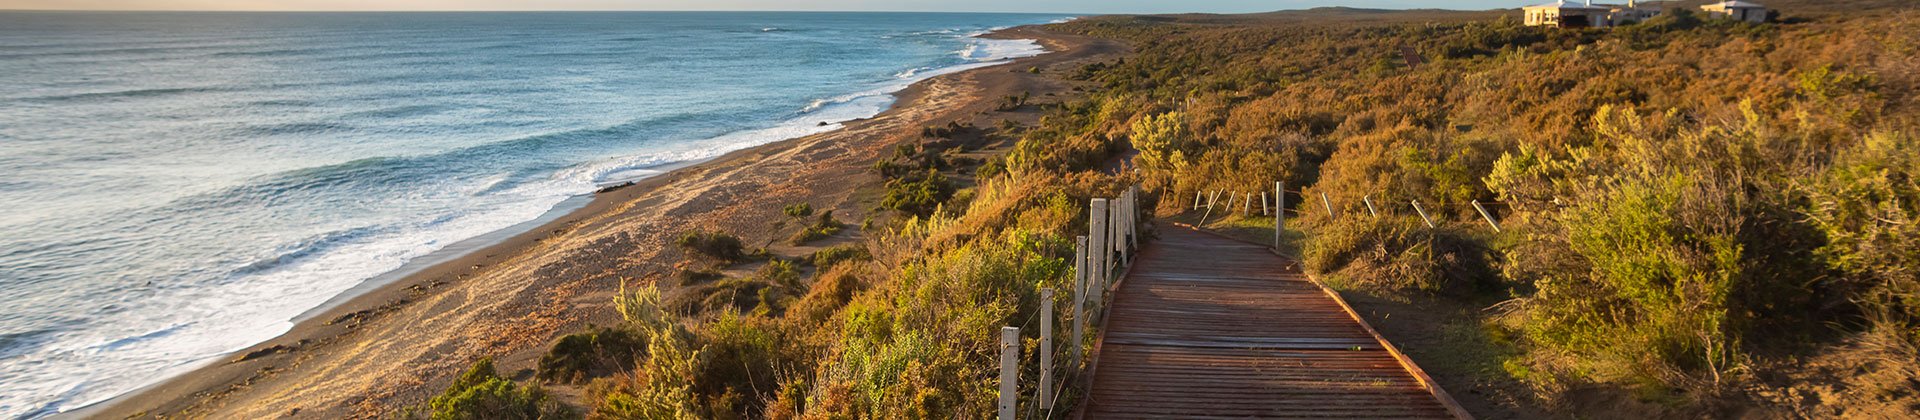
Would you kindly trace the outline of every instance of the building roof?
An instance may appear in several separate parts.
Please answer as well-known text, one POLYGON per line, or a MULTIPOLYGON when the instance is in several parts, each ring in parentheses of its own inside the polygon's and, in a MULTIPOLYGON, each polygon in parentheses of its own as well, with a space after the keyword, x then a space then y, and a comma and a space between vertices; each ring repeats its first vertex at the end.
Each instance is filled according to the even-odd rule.
POLYGON ((1581 9, 1604 10, 1610 10, 1612 7, 1601 5, 1588 5, 1588 3, 1563 0, 1559 0, 1553 3, 1549 3, 1525 7, 1525 9, 1540 9, 1544 8, 1563 9, 1581 9))
POLYGON ((1724 2, 1710 4, 1707 6, 1719 6, 1727 8, 1766 8, 1766 6, 1754 3, 1742 1, 1722 1, 1724 2))

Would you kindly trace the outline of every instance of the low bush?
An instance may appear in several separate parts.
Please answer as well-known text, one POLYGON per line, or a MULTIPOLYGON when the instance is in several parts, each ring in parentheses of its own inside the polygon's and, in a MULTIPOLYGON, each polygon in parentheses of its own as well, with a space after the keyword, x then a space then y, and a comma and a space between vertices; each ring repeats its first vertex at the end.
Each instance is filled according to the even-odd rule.
POLYGON ((444 392, 430 401, 431 419, 440 420, 460 420, 481 418, 519 420, 546 419, 567 419, 578 418, 577 414, 553 398, 537 385, 520 386, 510 380, 500 377, 495 370, 491 358, 482 358, 462 375, 444 392))
POLYGON ((1392 293, 1407 292, 1445 293, 1457 296, 1471 296, 1486 291, 1498 282, 1498 272, 1492 268, 1493 252, 1462 230, 1449 227, 1427 228, 1419 220, 1403 217, 1364 218, 1357 215, 1315 227, 1303 249, 1303 261, 1307 269, 1345 287, 1392 293))
POLYGON ((590 378, 603 376, 622 371, 635 356, 644 353, 644 339, 634 332, 623 328, 597 327, 590 325, 587 331, 564 336, 554 344, 537 364, 537 377, 542 380, 581 383, 590 378))
POLYGON ((797 246, 813 241, 826 238, 838 233, 844 228, 844 224, 833 218, 833 211, 821 212, 812 225, 805 227, 788 240, 789 244, 797 246))
POLYGON ((872 258, 865 246, 858 244, 844 244, 816 251, 808 260, 815 266, 822 269, 829 268, 842 262, 851 261, 862 261, 872 258))
POLYGON ((889 181, 886 186, 887 190, 881 204, 883 208, 919 216, 931 215, 939 206, 957 191, 956 185, 944 175, 936 171, 929 170, 924 172, 889 181))
POLYGON ((743 242, 739 237, 722 232, 708 232, 700 230, 694 230, 685 233, 675 240, 675 244, 686 250, 724 262, 734 262, 743 259, 746 255, 743 242))
POLYGON ((786 206, 781 210, 783 214, 791 218, 800 218, 812 215, 814 211, 813 207, 807 203, 799 203, 786 206))

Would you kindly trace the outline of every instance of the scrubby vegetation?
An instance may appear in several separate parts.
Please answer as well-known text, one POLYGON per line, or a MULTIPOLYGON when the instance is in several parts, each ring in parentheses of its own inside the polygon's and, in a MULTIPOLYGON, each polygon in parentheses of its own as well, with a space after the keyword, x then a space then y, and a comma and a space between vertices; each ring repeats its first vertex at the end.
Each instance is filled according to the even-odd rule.
POLYGON ((1140 50, 1126 61, 1089 66, 1076 74, 1106 87, 1070 122, 1035 129, 1131 146, 1147 189, 1167 194, 1161 211, 1182 211, 1196 191, 1270 191, 1275 180, 1295 188, 1293 226, 1304 230, 1303 257, 1307 267, 1332 284, 1388 295, 1444 296, 1468 302, 1501 302, 1484 322, 1510 347, 1507 373, 1537 388, 1546 403, 1573 387, 1622 389, 1647 401, 1685 407, 1729 396, 1755 377, 1753 358, 1786 355, 1851 337, 1870 340, 1907 368, 1913 367, 1920 267, 1911 234, 1915 194, 1913 138, 1920 133, 1918 11, 1882 8, 1870 13, 1833 12, 1765 26, 1708 19, 1683 11, 1617 30, 1561 30, 1523 27, 1508 18, 1461 23, 1266 25, 1121 17, 1086 19, 1058 27, 1087 34, 1127 39, 1140 50), (1427 229, 1406 202, 1419 200, 1442 226, 1427 229), (1496 234, 1470 204, 1486 203, 1504 226, 1496 234), (1362 196, 1382 204, 1380 218, 1367 217, 1362 196), (1341 217, 1329 219, 1320 207, 1323 193, 1341 217), (1418 52, 1421 62, 1404 60, 1401 45, 1418 52))
POLYGON ((745 258, 747 254, 743 242, 739 237, 723 232, 711 232, 696 230, 684 233, 674 241, 676 245, 690 252, 722 262, 734 262, 745 258))
POLYGON ((818 214, 814 221, 790 238, 789 243, 793 245, 800 245, 831 236, 839 232, 844 228, 844 224, 833 218, 833 211, 829 210, 818 214))
POLYGON ((436 420, 453 420, 482 418, 524 420, 572 419, 579 415, 550 396, 538 385, 520 385, 497 374, 490 358, 483 358, 475 363, 468 371, 455 380, 443 394, 432 399, 428 418, 436 420))
MULTIPOLYGON (((929 127, 872 169, 887 179, 879 205, 902 217, 863 223, 866 243, 829 247, 803 259, 774 258, 745 279, 702 269, 669 299, 640 279, 617 299, 624 324, 558 343, 540 375, 561 380, 590 379, 585 405, 599 418, 981 418, 990 415, 995 394, 997 328, 1023 326, 1022 377, 1035 377, 1039 290, 1065 285, 1074 235, 1085 230, 1086 201, 1138 182, 1158 215, 1185 212, 1195 191, 1271 191, 1274 181, 1287 182, 1292 207, 1325 193, 1335 212, 1289 210, 1306 266, 1328 283, 1369 293, 1434 297, 1487 307, 1479 340, 1500 345, 1495 373, 1526 384, 1549 406, 1572 388, 1608 388, 1671 407, 1711 406, 1759 376, 1757 358, 1787 357, 1844 340, 1864 340, 1910 370, 1920 335, 1920 146, 1920 31, 1920 12, 1901 10, 1796 17, 1787 25, 1748 25, 1675 14, 1614 31, 1527 29, 1509 19, 1447 22, 1258 19, 1099 17, 1050 26, 1056 30, 1123 40, 1134 47, 1131 56, 1065 71, 1090 87, 1087 95, 1044 107, 1038 125, 997 129, 1018 139, 1009 152, 970 169, 951 158, 985 130, 957 124, 929 127), (640 342, 615 370, 596 367, 588 356, 606 354, 608 330, 640 342), (1487 203, 1503 230, 1490 230, 1471 203, 1487 203), (1440 227, 1428 228, 1405 203, 1419 200, 1440 227), (1380 217, 1366 217, 1362 196, 1379 203, 1380 217), (1422 56, 1409 64, 1402 45, 1422 56)), ((744 263, 740 239, 722 233, 692 232, 678 244, 723 266, 744 263)), ((1023 413, 1037 412, 1030 381, 1021 389, 1023 413)), ((1072 406, 1078 397, 1069 388, 1059 406, 1072 406)))

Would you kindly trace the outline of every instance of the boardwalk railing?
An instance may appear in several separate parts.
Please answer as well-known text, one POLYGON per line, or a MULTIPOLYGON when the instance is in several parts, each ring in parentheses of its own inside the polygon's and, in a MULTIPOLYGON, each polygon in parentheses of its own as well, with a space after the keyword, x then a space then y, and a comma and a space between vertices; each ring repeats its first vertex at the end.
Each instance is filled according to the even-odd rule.
MULTIPOLYGON (((1059 378, 1079 378, 1088 355, 1089 331, 1100 326, 1110 300, 1113 283, 1126 269, 1139 247, 1139 187, 1130 185, 1114 198, 1093 198, 1089 206, 1087 235, 1076 237, 1070 297, 1066 318, 1071 324, 1062 349, 1055 340, 1055 290, 1041 289, 1041 324, 1039 328, 1039 351, 1040 373, 1037 379, 1035 403, 1028 412, 1039 418, 1053 417, 1060 394, 1068 382, 1059 378), (1065 354, 1066 365, 1055 367, 1056 354, 1065 354)), ((1019 327, 1007 326, 1002 328, 998 417, 1004 420, 1014 420, 1019 414, 1019 371, 1021 336, 1019 327)))
MULTIPOLYGON (((1283 235, 1285 231, 1287 212, 1291 211, 1297 215, 1310 211, 1324 212, 1328 220, 1339 219, 1344 208, 1354 205, 1349 201, 1337 206, 1334 199, 1324 192, 1317 193, 1320 209, 1314 210, 1310 203, 1297 210, 1287 208, 1287 193, 1298 194, 1304 199, 1311 199, 1305 190, 1287 190, 1284 182, 1276 182, 1272 198, 1264 191, 1256 197, 1254 193, 1225 190, 1195 190, 1191 210, 1204 212, 1197 226, 1203 226, 1212 218, 1220 196, 1224 194, 1229 199, 1223 208, 1223 214, 1235 214, 1234 204, 1243 197, 1238 213, 1246 215, 1269 215, 1273 217, 1274 234, 1270 245, 1276 249, 1282 249, 1283 235), (1253 200, 1258 200, 1258 213, 1254 213, 1253 200)), ((1405 204, 1379 203, 1372 199, 1373 194, 1361 196, 1359 202, 1368 217, 1378 219, 1384 214, 1393 216, 1395 210, 1412 210, 1428 228, 1439 228, 1442 221, 1437 221, 1429 209, 1434 203, 1423 204, 1419 199, 1407 200, 1405 204)), ((1453 210, 1464 211, 1469 208, 1497 234, 1502 231, 1494 206, 1510 206, 1510 202, 1471 200, 1464 206, 1446 206, 1453 210)), ((1561 202, 1557 199, 1549 203, 1557 205, 1561 202)))
MULTIPOLYGON (((1319 193, 1317 199, 1276 182, 1272 194, 1228 191, 1195 192, 1192 210, 1202 212, 1202 222, 1216 215, 1238 213, 1252 217, 1271 215, 1275 230, 1271 249, 1198 230, 1171 228, 1157 231, 1156 246, 1136 257, 1134 188, 1114 199, 1095 199, 1090 208, 1089 236, 1075 240, 1082 252, 1076 259, 1071 346, 1058 350, 1043 339, 1039 350, 1068 352, 1072 361, 1066 371, 1088 378, 1078 414, 1084 418, 1217 416, 1221 417, 1472 418, 1467 412, 1405 355, 1383 338, 1336 293, 1299 271, 1298 262, 1280 255, 1287 221, 1287 194, 1301 194, 1300 211, 1324 214, 1327 220, 1379 217, 1395 209, 1377 204, 1370 194, 1336 208, 1334 197, 1319 193), (1088 328, 1098 329, 1093 353, 1084 345, 1088 328), (1364 212, 1349 211, 1362 204, 1364 212)), ((1472 209, 1498 232, 1495 214, 1476 201, 1472 209)), ((1056 398, 1041 398, 1040 407, 1026 412, 1052 416, 1056 398)), ((1419 200, 1407 200, 1430 226, 1434 223, 1419 200)), ((1042 380, 1041 392, 1056 392, 1051 376, 1042 380)), ((1043 357, 1043 377, 1055 373, 1043 357)))

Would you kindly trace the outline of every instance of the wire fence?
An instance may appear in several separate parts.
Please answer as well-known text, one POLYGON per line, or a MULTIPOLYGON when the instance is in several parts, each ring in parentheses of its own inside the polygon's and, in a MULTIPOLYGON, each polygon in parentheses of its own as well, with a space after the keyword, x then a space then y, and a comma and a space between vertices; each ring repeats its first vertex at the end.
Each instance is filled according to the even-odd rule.
POLYGON ((1501 232, 1501 209, 1512 211, 1512 203, 1495 200, 1471 200, 1465 203, 1411 199, 1376 200, 1373 195, 1363 195, 1357 203, 1341 203, 1323 193, 1310 194, 1306 191, 1286 189, 1282 183, 1276 183, 1275 192, 1254 192, 1219 189, 1196 190, 1186 207, 1192 211, 1204 211, 1200 220, 1201 225, 1216 215, 1245 215, 1276 216, 1275 225, 1282 225, 1286 216, 1303 217, 1313 213, 1323 214, 1329 219, 1337 219, 1347 214, 1364 210, 1360 215, 1376 218, 1399 215, 1417 215, 1428 228, 1436 228, 1448 220, 1440 220, 1435 217, 1462 214, 1475 215, 1496 233, 1501 232), (1286 201, 1289 194, 1304 199, 1296 208, 1289 208, 1286 201))

